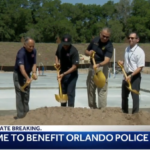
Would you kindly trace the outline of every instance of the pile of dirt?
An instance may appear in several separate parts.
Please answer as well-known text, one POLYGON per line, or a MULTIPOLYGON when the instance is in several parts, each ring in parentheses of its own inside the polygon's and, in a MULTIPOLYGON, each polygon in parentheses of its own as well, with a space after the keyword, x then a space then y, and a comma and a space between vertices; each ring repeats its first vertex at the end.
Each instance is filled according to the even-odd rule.
POLYGON ((29 111, 25 118, 16 120, 13 119, 13 116, 1 116, 0 119, 0 124, 3 125, 150 125, 150 113, 146 111, 140 111, 139 113, 135 114, 123 114, 120 108, 114 108, 94 109, 83 108, 57 107, 43 107, 45 108, 41 108, 29 111))

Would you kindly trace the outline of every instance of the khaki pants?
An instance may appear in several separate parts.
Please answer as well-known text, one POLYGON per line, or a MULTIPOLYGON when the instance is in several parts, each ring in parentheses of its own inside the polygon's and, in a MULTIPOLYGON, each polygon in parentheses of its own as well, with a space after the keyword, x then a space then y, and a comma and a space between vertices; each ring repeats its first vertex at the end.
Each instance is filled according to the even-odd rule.
POLYGON ((102 67, 98 68, 98 71, 100 68, 103 72, 106 78, 106 83, 104 87, 102 88, 98 88, 96 86, 93 81, 93 77, 94 73, 95 73, 92 65, 90 65, 88 74, 87 79, 87 88, 88 100, 88 104, 90 108, 97 108, 96 101, 96 93, 95 95, 96 89, 97 89, 98 95, 98 108, 103 108, 107 106, 107 95, 108 79, 108 65, 106 65, 102 67))

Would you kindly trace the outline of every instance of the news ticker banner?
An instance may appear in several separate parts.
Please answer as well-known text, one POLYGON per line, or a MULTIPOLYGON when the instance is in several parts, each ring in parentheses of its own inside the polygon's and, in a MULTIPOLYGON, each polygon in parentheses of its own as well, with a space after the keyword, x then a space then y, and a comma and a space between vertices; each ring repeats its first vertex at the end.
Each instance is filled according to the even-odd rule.
POLYGON ((10 126, 6 125, 4 126, 0 126, 0 149, 150 149, 150 126, 18 126, 10 126))

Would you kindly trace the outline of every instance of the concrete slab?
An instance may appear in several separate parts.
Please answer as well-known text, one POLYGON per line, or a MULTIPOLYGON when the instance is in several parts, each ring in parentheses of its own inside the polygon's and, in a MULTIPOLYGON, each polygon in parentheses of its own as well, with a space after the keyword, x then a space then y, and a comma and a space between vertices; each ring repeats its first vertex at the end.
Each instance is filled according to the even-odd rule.
MULTIPOLYGON (((60 106, 60 105, 55 99, 54 95, 59 93, 58 92, 58 84, 56 78, 56 73, 54 72, 50 73, 46 72, 44 76, 38 76, 38 80, 32 82, 30 100, 30 109, 34 109, 47 106, 47 107, 60 106)), ((12 72, 6 73, 8 72, 2 72, 4 73, 0 73, 0 110, 14 110, 16 109, 15 102, 15 94, 13 82, 13 74, 12 72)), ((123 75, 118 73, 115 77, 115 79, 112 75, 108 80, 108 91, 107 106, 110 107, 120 107, 121 105, 121 86, 123 75)), ((87 71, 82 72, 79 73, 79 77, 77 83, 76 96, 75 107, 88 107, 87 95, 86 84, 87 71)), ((140 98, 140 107, 143 108, 150 108, 150 104, 149 99, 150 95, 149 88, 150 82, 149 78, 150 78, 148 74, 142 74, 141 90, 142 88, 143 90, 139 93, 141 93, 140 98), (145 89, 147 92, 142 91, 145 89)), ((132 108, 132 103, 131 94, 129 97, 129 107, 132 108)))

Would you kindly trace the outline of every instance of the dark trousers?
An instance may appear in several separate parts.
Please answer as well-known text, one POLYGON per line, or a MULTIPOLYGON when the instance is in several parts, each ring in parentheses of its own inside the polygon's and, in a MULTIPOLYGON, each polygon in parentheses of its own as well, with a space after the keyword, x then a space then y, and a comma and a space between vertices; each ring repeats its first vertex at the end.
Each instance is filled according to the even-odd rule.
POLYGON ((17 117, 20 118, 24 117, 29 110, 29 105, 30 89, 30 85, 25 88, 26 93, 21 92, 18 87, 18 83, 20 86, 23 86, 26 81, 25 78, 16 72, 14 72, 13 75, 13 79, 15 88, 16 98, 16 105, 17 113, 17 117))
MULTIPOLYGON (((63 94, 67 94, 68 96, 68 106, 70 107, 74 107, 75 99, 75 95, 76 83, 78 78, 78 74, 73 75, 75 74, 69 74, 65 76, 64 76, 61 82, 62 86, 62 92, 63 94)), ((62 108, 63 107, 66 107, 67 105, 67 103, 61 103, 62 108)))
MULTIPOLYGON (((130 91, 127 89, 128 84, 124 79, 122 82, 122 110, 124 113, 128 113, 128 99, 130 91)), ((139 93, 141 80, 141 75, 140 73, 132 77, 131 82, 132 89, 137 90, 139 93)), ((132 113, 136 113, 139 112, 139 95, 136 94, 132 92, 131 93, 133 101, 133 106, 132 113)), ((126 75, 132 74, 130 73, 126 75)))

